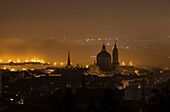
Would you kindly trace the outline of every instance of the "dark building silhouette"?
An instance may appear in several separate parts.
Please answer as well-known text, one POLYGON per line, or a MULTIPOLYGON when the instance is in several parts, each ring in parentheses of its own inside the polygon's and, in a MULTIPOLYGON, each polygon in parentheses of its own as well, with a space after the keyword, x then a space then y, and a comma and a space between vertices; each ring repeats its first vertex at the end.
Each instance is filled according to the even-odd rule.
POLYGON ((114 70, 118 70, 119 66, 119 56, 117 47, 116 42, 115 40, 115 43, 112 56, 113 56, 113 64, 112 62, 113 68, 114 70))
POLYGON ((106 50, 105 44, 103 42, 102 50, 97 56, 97 64, 100 68, 100 69, 104 71, 108 71, 110 69, 111 65, 111 56, 106 50))
POLYGON ((2 75, 3 71, 0 70, 0 98, 1 98, 3 94, 2 90, 3 86, 2 82, 3 80, 2 75))
POLYGON ((70 61, 70 52, 68 50, 68 58, 66 68, 72 68, 70 61))
POLYGON ((112 55, 113 61, 111 64, 111 55, 106 51, 106 47, 104 43, 103 42, 102 50, 97 56, 97 64, 100 68, 102 71, 107 71, 105 72, 110 71, 114 71, 112 70, 117 71, 118 71, 119 67, 119 56, 117 47, 116 42, 115 40, 115 43, 112 55))

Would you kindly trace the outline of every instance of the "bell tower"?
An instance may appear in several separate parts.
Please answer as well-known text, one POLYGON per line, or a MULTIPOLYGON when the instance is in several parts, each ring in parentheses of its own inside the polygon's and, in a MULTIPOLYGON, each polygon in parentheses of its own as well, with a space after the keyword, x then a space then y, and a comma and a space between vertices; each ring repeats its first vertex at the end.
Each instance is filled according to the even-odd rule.
POLYGON ((113 66, 113 70, 114 68, 117 72, 119 65, 119 56, 117 47, 116 43, 116 39, 115 42, 115 43, 112 56, 113 58, 113 64, 112 62, 113 66))

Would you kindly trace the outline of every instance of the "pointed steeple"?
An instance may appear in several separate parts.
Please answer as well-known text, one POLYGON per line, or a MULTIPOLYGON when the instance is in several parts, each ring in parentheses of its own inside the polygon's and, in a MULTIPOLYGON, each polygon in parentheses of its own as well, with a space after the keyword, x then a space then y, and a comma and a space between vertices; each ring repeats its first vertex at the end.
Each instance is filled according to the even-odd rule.
POLYGON ((113 64, 117 66, 119 66, 119 57, 118 50, 116 42, 116 41, 115 39, 115 43, 112 56, 113 56, 113 64))
POLYGON ((70 61, 70 52, 68 50, 68 57, 67 66, 71 66, 70 61))
POLYGON ((106 49, 105 44, 103 42, 102 51, 105 51, 106 49))
POLYGON ((116 39, 115 42, 114 48, 117 48, 116 39))

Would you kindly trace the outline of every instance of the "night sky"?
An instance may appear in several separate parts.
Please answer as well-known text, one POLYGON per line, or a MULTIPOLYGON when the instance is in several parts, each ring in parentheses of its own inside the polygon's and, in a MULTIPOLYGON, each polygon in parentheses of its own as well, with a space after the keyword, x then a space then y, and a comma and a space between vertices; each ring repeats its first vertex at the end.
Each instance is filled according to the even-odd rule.
POLYGON ((0 59, 23 59, 30 58, 35 56, 48 61, 65 62, 67 58, 68 48, 71 54, 71 60, 73 63, 86 64, 91 64, 98 52, 100 52, 103 41, 105 42, 108 52, 111 53, 115 38, 117 41, 119 50, 120 62, 124 61, 127 63, 132 60, 134 64, 148 64, 157 65, 162 64, 170 66, 170 1, 168 0, 0 0, 0 59), (90 39, 90 42, 85 40, 90 39))

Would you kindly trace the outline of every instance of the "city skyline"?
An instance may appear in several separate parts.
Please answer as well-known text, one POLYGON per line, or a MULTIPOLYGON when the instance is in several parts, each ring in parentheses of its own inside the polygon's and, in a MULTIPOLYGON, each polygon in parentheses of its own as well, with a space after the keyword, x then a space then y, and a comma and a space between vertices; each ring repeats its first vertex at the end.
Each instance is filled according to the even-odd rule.
POLYGON ((0 0, 0 112, 90 112, 169 112, 170 84, 170 0, 0 0))
POLYGON ((84 64, 84 65, 93 63, 94 57, 100 51, 100 47, 103 43, 104 39, 109 53, 110 51, 111 53, 115 38, 118 39, 118 47, 120 51, 120 62, 128 63, 131 61, 137 65, 151 65, 155 66, 162 65, 170 66, 170 54, 167 49, 170 49, 170 35, 169 28, 170 30, 169 20, 170 18, 169 13, 170 9, 168 6, 169 1, 164 0, 138 1, 133 0, 129 2, 125 1, 85 1, 79 1, 75 0, 71 1, 50 0, 50 3, 46 0, 31 0, 27 1, 17 0, 12 1, 8 0, 1 0, 0 3, 1 8, 0 23, 0 59, 8 60, 14 58, 13 60, 22 59, 24 60, 28 58, 37 57, 52 62, 66 62, 68 48, 70 49, 72 62, 77 63, 84 64))

